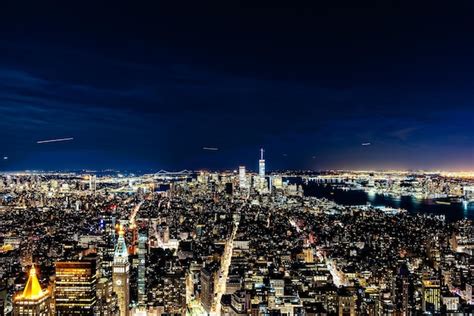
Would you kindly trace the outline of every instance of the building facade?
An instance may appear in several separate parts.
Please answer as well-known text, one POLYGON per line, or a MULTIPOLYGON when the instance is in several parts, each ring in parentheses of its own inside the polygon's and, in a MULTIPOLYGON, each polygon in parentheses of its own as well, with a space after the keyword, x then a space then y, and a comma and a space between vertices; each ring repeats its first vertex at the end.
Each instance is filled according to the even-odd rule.
POLYGON ((97 276, 96 261, 93 259, 89 260, 75 261, 56 262, 55 296, 56 315, 94 315, 97 301, 97 276))

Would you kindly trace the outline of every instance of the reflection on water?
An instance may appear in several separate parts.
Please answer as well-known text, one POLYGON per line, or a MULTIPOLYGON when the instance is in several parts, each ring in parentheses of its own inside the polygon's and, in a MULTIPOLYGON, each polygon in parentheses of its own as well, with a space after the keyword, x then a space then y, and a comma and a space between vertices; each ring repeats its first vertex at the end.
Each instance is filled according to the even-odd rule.
POLYGON ((453 221, 465 218, 474 219, 474 204, 469 204, 458 202, 445 203, 441 204, 432 199, 419 199, 409 196, 398 197, 389 195, 377 194, 374 190, 367 192, 360 190, 345 190, 329 185, 310 183, 304 186, 305 195, 322 198, 323 197, 334 201, 339 204, 346 205, 364 205, 369 204, 375 206, 382 206, 405 209, 412 213, 432 213, 438 215, 445 215, 447 220, 453 221))

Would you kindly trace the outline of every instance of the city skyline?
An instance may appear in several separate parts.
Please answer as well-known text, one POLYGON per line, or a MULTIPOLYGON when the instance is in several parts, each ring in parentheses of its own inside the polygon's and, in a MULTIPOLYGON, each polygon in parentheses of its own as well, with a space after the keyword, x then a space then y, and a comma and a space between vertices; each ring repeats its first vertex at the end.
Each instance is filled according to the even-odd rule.
POLYGON ((474 315, 474 9, 470 0, 332 1, 190 1, 64 2, 0 0, 0 316, 353 316, 474 315))
POLYGON ((46 170, 97 169, 219 169, 237 169, 241 164, 254 171, 256 152, 264 146, 269 170, 296 169, 373 169, 474 170, 474 139, 471 129, 474 113, 471 90, 473 10, 468 0, 447 5, 441 1, 419 2, 403 1, 399 3, 368 4, 362 6, 322 4, 264 7, 231 2, 218 4, 196 3, 183 6, 171 3, 133 5, 55 6, 32 4, 27 10, 13 2, 3 2, 0 12, 0 123, 2 134, 0 138, 0 171, 35 169, 46 170))
POLYGON ((324 173, 296 172, 266 173, 266 159, 261 148, 259 158, 259 172, 246 172, 245 166, 239 166, 239 172, 162 172, 147 174, 36 173, 0 174, 0 312, 14 316, 32 315, 137 316, 226 316, 271 315, 304 316, 327 315, 368 316, 429 314, 434 315, 469 315, 474 309, 472 262, 474 251, 473 229, 474 209, 474 175, 416 172, 368 172, 336 171, 324 173))

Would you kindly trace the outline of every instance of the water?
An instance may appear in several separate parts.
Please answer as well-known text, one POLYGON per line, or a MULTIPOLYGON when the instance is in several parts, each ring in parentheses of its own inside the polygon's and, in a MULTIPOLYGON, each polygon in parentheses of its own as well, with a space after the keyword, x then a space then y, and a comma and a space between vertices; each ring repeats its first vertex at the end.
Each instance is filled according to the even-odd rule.
POLYGON ((474 220, 474 205, 470 204, 467 208, 460 202, 453 202, 449 205, 441 204, 436 203, 436 200, 430 199, 419 199, 409 196, 398 197, 374 193, 370 193, 360 190, 345 190, 329 185, 310 183, 304 186, 304 192, 306 196, 323 197, 342 205, 365 205, 369 203, 374 206, 382 206, 405 209, 411 213, 431 213, 437 215, 445 215, 447 221, 454 221, 466 218, 474 220))

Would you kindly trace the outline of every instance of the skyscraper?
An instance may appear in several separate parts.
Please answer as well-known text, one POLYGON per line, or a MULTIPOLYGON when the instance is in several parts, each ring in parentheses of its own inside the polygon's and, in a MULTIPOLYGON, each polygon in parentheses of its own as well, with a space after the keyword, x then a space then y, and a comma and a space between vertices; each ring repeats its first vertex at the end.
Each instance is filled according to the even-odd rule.
POLYGON ((105 277, 98 280, 97 285, 97 316, 115 316, 119 314, 118 304, 117 297, 113 291, 113 283, 111 279, 105 277))
POLYGON ((401 312, 402 315, 409 315, 410 313, 409 308, 410 310, 410 293, 409 289, 410 283, 409 276, 410 278, 410 272, 406 263, 403 263, 400 267, 397 274, 394 277, 392 287, 392 299, 394 304, 397 311, 401 312))
POLYGON ((90 192, 94 193, 95 195, 96 190, 96 186, 97 176, 95 175, 90 175, 89 178, 89 188, 90 192))
POLYGON ((261 155, 259 162, 259 177, 263 180, 265 176, 265 166, 264 153, 264 149, 262 148, 260 149, 261 155))
POLYGON ((122 227, 120 227, 118 240, 116 245, 114 257, 112 278, 113 280, 113 289, 117 296, 118 304, 120 312, 120 316, 129 316, 129 267, 128 252, 124 237, 124 232, 122 227))
POLYGON ((139 261, 138 270, 138 304, 140 308, 145 308, 147 300, 146 291, 146 255, 147 251, 146 246, 147 236, 143 233, 139 233, 138 256, 139 261))
POLYGON ((21 316, 25 315, 32 316, 51 316, 50 303, 50 294, 47 290, 43 291, 39 282, 36 274, 36 270, 34 266, 32 266, 29 272, 29 277, 25 287, 22 293, 17 295, 13 300, 13 316, 21 316))
POLYGON ((56 262, 55 297, 56 315, 94 315, 94 310, 96 306, 97 298, 96 299, 97 275, 96 262, 95 258, 89 258, 92 260, 70 261, 56 262))
POLYGON ((239 166, 239 186, 242 190, 243 189, 247 188, 246 173, 246 167, 244 166, 239 166))
POLYGON ((99 251, 100 257, 100 263, 101 263, 99 268, 101 277, 102 276, 110 277, 112 275, 113 257, 114 259, 116 240, 116 219, 114 215, 109 215, 109 214, 101 217, 99 224, 99 227, 103 235, 104 244, 100 245, 99 251))
POLYGON ((422 280, 422 308, 423 312, 437 313, 440 311, 441 301, 440 280, 433 278, 426 278, 422 280))
POLYGON ((264 153, 264 149, 262 148, 260 149, 261 155, 259 162, 259 174, 257 183, 257 187, 261 193, 267 190, 268 189, 265 177, 265 166, 264 153))

